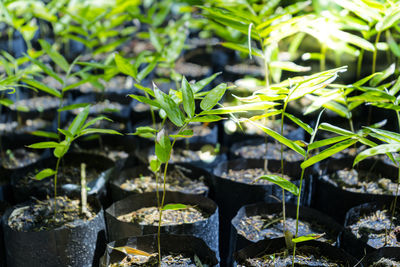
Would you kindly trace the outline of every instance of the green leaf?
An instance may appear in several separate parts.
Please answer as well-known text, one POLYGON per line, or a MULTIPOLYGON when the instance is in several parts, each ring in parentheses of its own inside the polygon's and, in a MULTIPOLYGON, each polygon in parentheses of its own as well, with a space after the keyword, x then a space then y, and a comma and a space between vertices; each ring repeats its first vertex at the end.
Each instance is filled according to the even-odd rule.
POLYGON ((215 115, 220 114, 225 114, 239 112, 245 112, 259 110, 267 110, 277 105, 279 105, 279 103, 272 102, 268 101, 262 101, 260 102, 246 104, 234 106, 223 107, 221 108, 204 111, 201 112, 200 115, 213 114, 215 115))
POLYGON ((180 127, 184 125, 185 119, 184 115, 180 109, 179 108, 179 107, 169 95, 167 95, 160 90, 154 84, 154 93, 157 100, 157 101, 161 107, 166 113, 171 122, 175 124, 176 126, 180 127))
POLYGON ((46 41, 42 39, 40 39, 39 42, 42 48, 46 53, 53 61, 55 63, 62 69, 66 72, 68 72, 70 66, 69 65, 67 61, 62 55, 52 48, 50 44, 46 41))
POLYGON ((180 210, 187 209, 189 206, 182 204, 166 204, 162 209, 163 211, 168 210, 180 210))
POLYGON ((160 39, 153 30, 154 29, 149 28, 150 41, 152 45, 153 45, 156 50, 156 51, 160 53, 162 51, 163 47, 162 43, 160 39))
POLYGON ((150 105, 154 107, 159 108, 161 109, 161 105, 157 102, 146 97, 132 94, 129 94, 131 95, 127 95, 130 97, 137 100, 137 101, 150 105))
POLYGON ((293 195, 298 196, 299 194, 299 188, 295 185, 289 181, 277 175, 265 175, 258 177, 257 180, 260 179, 266 180, 275 184, 279 186, 283 189, 292 193, 293 195))
POLYGON ((109 120, 107 121, 113 122, 112 120, 104 116, 99 116, 95 118, 90 120, 84 124, 81 128, 82 130, 87 128, 95 124, 96 122, 104 119, 105 120, 109 120))
POLYGON ((162 136, 159 139, 158 136, 156 141, 155 148, 155 152, 158 159, 163 163, 169 162, 170 154, 171 149, 172 149, 170 140, 168 136, 163 135, 162 131, 158 134, 162 136))
POLYGON ((156 133, 157 133, 157 130, 151 127, 147 126, 143 126, 141 127, 137 127, 135 133, 133 133, 133 135, 137 135, 146 138, 154 138, 156 133))
POLYGON ((40 171, 40 172, 35 175, 35 179, 37 180, 41 180, 50 176, 54 175, 56 173, 53 169, 47 168, 40 171))
POLYGON ((192 118, 194 115, 195 111, 195 107, 194 94, 192 89, 185 77, 183 77, 182 82, 181 89, 183 102, 183 106, 185 111, 189 118, 192 118))
POLYGON ((73 121, 70 125, 68 129, 69 132, 74 136, 76 135, 81 128, 85 122, 87 118, 89 113, 90 106, 91 105, 87 106, 75 117, 73 121))
POLYGON ((288 71, 293 72, 303 72, 310 71, 311 69, 311 67, 306 66, 302 66, 298 65, 293 62, 285 61, 273 61, 270 63, 270 67, 288 71))
POLYGON ((296 143, 293 141, 288 139, 280 134, 265 126, 255 122, 248 120, 249 122, 263 131, 270 136, 291 149, 298 153, 304 157, 305 157, 306 153, 305 150, 296 143))
POLYGON ((323 236, 325 234, 316 234, 312 233, 314 234, 309 234, 304 236, 300 236, 296 238, 293 238, 292 241, 293 243, 297 243, 304 242, 317 239, 323 236))
POLYGON ((57 80, 61 85, 63 82, 62 78, 56 74, 53 70, 46 66, 45 64, 38 60, 27 55, 27 56, 30 60, 32 62, 43 70, 43 72, 57 80))
POLYGON ((393 62, 388 68, 384 70, 379 74, 373 77, 369 82, 371 86, 375 87, 391 75, 394 74, 395 70, 395 65, 393 62))
POLYGON ((386 30, 392 27, 396 22, 397 25, 400 19, 400 8, 399 6, 395 6, 397 7, 393 9, 392 12, 387 12, 389 13, 385 14, 384 18, 376 24, 375 29, 379 32, 385 31, 386 30))
MULTIPOLYGON (((249 54, 250 52, 247 45, 234 43, 228 42, 222 42, 221 45, 227 48, 241 52, 247 54, 249 54)), ((262 51, 261 51, 258 49, 252 48, 251 52, 251 55, 256 56, 262 58, 262 51)))
POLYGON ((149 73, 157 66, 158 62, 158 58, 157 56, 154 60, 138 73, 137 78, 138 81, 142 81, 145 77, 146 78, 149 73))
POLYGON ((73 138, 72 134, 68 131, 67 130, 61 129, 60 128, 57 130, 65 136, 68 137, 73 138))
POLYGON ((58 146, 54 149, 53 153, 56 158, 61 158, 67 153, 70 146, 70 143, 65 140, 61 142, 60 142, 58 146))
POLYGON ((308 159, 301 164, 301 168, 304 169, 315 164, 316 163, 321 161, 343 150, 356 143, 358 141, 354 139, 349 139, 351 140, 346 140, 336 144, 328 148, 316 155, 308 159))
POLYGON ((137 71, 129 61, 125 59, 119 54, 115 53, 114 57, 118 70, 124 74, 125 74, 134 78, 135 79, 137 79, 137 71))
POLYGON ((222 117, 215 115, 206 115, 204 116, 198 116, 190 119, 190 122, 213 122, 218 121, 223 119, 222 117))
POLYGON ((176 135, 170 135, 171 138, 189 138, 193 136, 193 130, 185 130, 181 132, 176 135))
POLYGON ((317 141, 314 142, 308 146, 309 151, 325 146, 326 146, 343 141, 353 137, 354 135, 347 135, 343 136, 339 136, 330 138, 317 141))
POLYGON ((58 134, 54 133, 55 132, 39 131, 32 131, 34 132, 30 132, 30 134, 37 136, 49 138, 54 139, 58 139, 58 134))
POLYGON ((319 129, 335 133, 341 135, 353 135, 354 133, 348 130, 332 125, 328 123, 321 123, 319 127, 319 129))
POLYGON ((223 96, 225 92, 227 87, 224 83, 217 86, 211 90, 209 92, 203 99, 200 104, 201 109, 205 111, 207 111, 213 108, 223 96))
POLYGON ((288 113, 284 113, 284 115, 290 119, 292 121, 302 128, 311 135, 312 135, 313 131, 313 129, 307 124, 302 121, 296 117, 288 113))
POLYGON ((220 72, 218 72, 208 77, 196 82, 195 84, 191 85, 193 92, 196 93, 200 91, 211 82, 219 75, 222 73, 220 72))
POLYGON ((359 162, 369 157, 371 157, 379 154, 383 154, 392 153, 400 151, 400 144, 383 144, 365 150, 358 154, 355 159, 353 165, 353 166, 357 164, 359 162))
POLYGON ((79 86, 86 83, 91 81, 91 79, 85 79, 83 80, 82 80, 78 82, 71 84, 63 88, 62 91, 64 92, 74 89, 78 89, 79 86))
POLYGON ((73 104, 65 106, 59 109, 58 108, 58 112, 66 111, 70 110, 79 109, 77 108, 82 108, 86 107, 90 105, 90 103, 80 103, 76 104, 73 104))
POLYGON ((400 134, 398 133, 393 132, 385 130, 375 128, 367 127, 366 128, 373 132, 377 133, 377 134, 382 136, 395 142, 400 143, 400 134))
POLYGON ((32 144, 26 147, 37 149, 40 149, 55 148, 59 146, 60 144, 56 142, 51 141, 47 141, 45 142, 41 142, 32 144))
POLYGON ((375 72, 377 73, 374 73, 354 83, 353 86, 356 87, 362 86, 377 75, 382 74, 379 72, 375 72))
POLYGON ((58 98, 61 98, 62 96, 61 92, 56 89, 49 87, 46 85, 38 81, 34 80, 27 79, 23 78, 22 80, 21 78, 21 82, 24 82, 29 85, 42 91, 54 96, 58 98))
POLYGON ((110 129, 91 128, 90 128, 86 128, 88 129, 83 129, 79 132, 79 136, 80 136, 91 134, 107 134, 120 135, 124 135, 117 131, 110 129))
POLYGON ((150 169, 155 173, 159 171, 161 166, 161 161, 157 159, 152 159, 150 162, 150 169))

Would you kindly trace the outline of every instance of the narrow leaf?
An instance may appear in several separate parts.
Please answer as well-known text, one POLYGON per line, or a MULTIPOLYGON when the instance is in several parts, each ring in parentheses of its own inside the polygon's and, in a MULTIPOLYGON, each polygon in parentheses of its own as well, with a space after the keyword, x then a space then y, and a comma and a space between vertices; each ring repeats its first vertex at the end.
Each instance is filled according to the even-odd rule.
POLYGON ((194 115, 195 111, 195 107, 194 94, 192 89, 185 77, 183 77, 182 82, 181 89, 183 102, 183 106, 185 111, 189 118, 192 118, 194 115))
POLYGON ((41 180, 50 176, 54 175, 56 173, 53 169, 47 168, 48 169, 44 169, 40 171, 40 172, 35 175, 35 179, 37 180, 41 180))
POLYGON ((293 195, 298 196, 299 194, 299 188, 295 185, 289 181, 277 175, 265 175, 258 177, 257 180, 260 179, 266 180, 273 183, 277 185, 283 189, 292 193, 293 195))
POLYGON ((67 61, 62 55, 52 48, 50 44, 46 41, 42 39, 40 39, 39 42, 42 48, 51 59, 62 69, 66 72, 68 72, 69 68, 69 65, 67 61))
POLYGON ((165 211, 166 210, 180 210, 187 209, 188 207, 187 205, 181 204, 167 204, 161 209, 165 211))
POLYGON ((228 86, 224 83, 217 86, 210 91, 209 92, 200 103, 200 106, 203 111, 207 111, 213 108, 223 96, 226 90, 227 87, 228 86))

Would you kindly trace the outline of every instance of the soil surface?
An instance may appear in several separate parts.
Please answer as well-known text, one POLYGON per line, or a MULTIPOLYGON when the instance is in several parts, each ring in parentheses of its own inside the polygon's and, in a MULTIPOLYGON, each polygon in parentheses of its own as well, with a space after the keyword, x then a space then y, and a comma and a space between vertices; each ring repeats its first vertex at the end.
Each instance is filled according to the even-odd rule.
MULTIPOLYGON (((252 169, 231 170, 233 169, 228 170, 228 172, 223 172, 221 176, 223 178, 229 179, 238 182, 249 184, 268 185, 272 185, 273 183, 263 179, 256 179, 259 177, 263 175, 276 175, 281 176, 281 173, 275 173, 259 168, 256 168, 252 169)), ((288 176, 286 175, 282 176, 287 180, 291 180, 292 179, 288 176)))
POLYGON ((371 267, 396 267, 400 266, 400 261, 396 261, 392 259, 385 258, 381 258, 376 262, 371 265, 371 267))
MULTIPOLYGON (((170 162, 172 163, 176 163, 201 161, 209 163, 214 162, 218 154, 218 151, 214 146, 210 145, 204 145, 198 150, 187 149, 179 147, 175 148, 170 158, 170 162)), ((152 155, 147 156, 147 161, 150 162, 155 156, 154 149, 152 149, 152 155)))
MULTIPOLYGON (((168 172, 166 182, 166 191, 176 191, 184 193, 199 194, 203 194, 208 191, 208 187, 205 185, 203 176, 195 180, 188 178, 182 170, 184 170, 184 168, 180 166, 176 166, 176 167, 168 172)), ((131 191, 137 193, 152 192, 156 191, 157 187, 156 178, 153 174, 133 178, 129 178, 122 184, 119 186, 124 190, 131 191)), ((159 184, 159 190, 162 191, 162 179, 160 179, 159 184)))
MULTIPOLYGON (((114 267, 137 266, 149 266, 153 267, 158 266, 158 257, 156 253, 155 253, 150 256, 131 255, 127 255, 121 262, 117 263, 110 264, 109 267, 114 267)), ((162 257, 161 262, 162 260, 161 266, 193 267, 197 267, 197 266, 192 259, 183 255, 179 254, 177 255, 167 255, 162 257)))
POLYGON ((59 104, 59 99, 55 97, 45 96, 41 97, 35 97, 27 99, 25 99, 17 101, 12 105, 9 107, 13 110, 18 110, 22 108, 32 111, 36 110, 40 112, 41 111, 48 110, 54 108, 58 108, 59 104))
MULTIPOLYGON (((80 166, 75 166, 69 165, 62 167, 62 164, 60 164, 60 169, 57 178, 57 188, 59 188, 64 184, 75 184, 80 185, 81 180, 81 170, 80 166)), ((26 187, 34 183, 38 183, 39 181, 35 180, 35 175, 38 173, 36 172, 30 172, 18 181, 16 187, 26 187)), ((87 166, 86 171, 86 178, 87 182, 91 181, 98 178, 102 171, 100 171, 95 168, 87 166)), ((42 183, 42 187, 46 187, 48 192, 53 192, 54 188, 54 175, 44 179, 39 182, 42 183)))
MULTIPOLYGON (((264 215, 258 215, 254 216, 244 217, 239 221, 237 232, 241 235, 245 237, 245 238, 254 242, 265 239, 266 238, 271 239, 285 236, 283 233, 284 230, 282 214, 266 214, 264 215)), ((301 236, 311 234, 326 234, 318 239, 319 241, 328 243, 334 245, 336 244, 336 237, 331 235, 321 226, 317 225, 314 223, 299 221, 299 229, 298 235, 301 236)), ((286 219, 286 227, 291 233, 295 233, 296 227, 296 219, 288 217, 286 219)))
POLYGON ((37 200, 34 204, 18 208, 13 211, 8 220, 8 225, 13 229, 17 231, 32 232, 44 231, 58 228, 62 226, 73 227, 81 223, 80 222, 89 220, 95 217, 97 215, 88 203, 88 213, 82 214, 80 210, 80 200, 72 200, 64 196, 58 196, 56 207, 57 212, 55 216, 55 203, 54 199, 49 199, 41 201, 37 200))
MULTIPOLYGON (((164 210, 162 213, 161 226, 174 225, 178 225, 188 223, 194 223, 200 221, 205 220, 205 218, 199 210, 193 207, 187 207, 189 208, 178 210, 164 210)), ((124 222, 131 222, 138 223, 142 225, 149 225, 158 226, 159 220, 159 211, 158 207, 145 207, 127 214, 120 215, 117 219, 124 222)))
POLYGON ((329 181, 337 186, 349 191, 359 193, 380 194, 395 195, 397 188, 397 184, 390 179, 383 177, 381 177, 371 173, 359 172, 354 169, 346 169, 337 171, 335 175, 331 175, 329 181))
MULTIPOLYGON (((268 146, 265 143, 257 145, 244 145, 235 151, 234 150, 234 154, 243 158, 254 158, 258 159, 263 158, 278 160, 282 159, 281 158, 281 145, 274 143, 268 143, 268 146)), ((283 146, 284 150, 283 151, 283 156, 284 160, 289 162, 302 161, 303 157, 299 154, 283 146)))
POLYGON ((35 119, 33 120, 29 119, 24 121, 22 125, 17 122, 18 121, 14 121, 7 123, 0 123, 0 132, 2 135, 7 134, 18 134, 30 132, 34 131, 38 129, 43 129, 51 124, 50 122, 40 119, 35 119))
POLYGON ((360 239, 368 243, 371 247, 378 248, 385 246, 400 246, 400 217, 396 213, 393 220, 392 231, 388 231, 391 225, 391 219, 390 221, 391 213, 387 210, 378 210, 362 216, 356 223, 349 226, 350 229, 355 236, 360 239))
MULTIPOLYGON (((295 266, 324 266, 328 267, 345 266, 341 261, 341 259, 337 259, 337 261, 332 261, 322 255, 317 247, 302 246, 296 249, 295 266)), ((292 252, 288 252, 286 249, 282 249, 282 250, 276 253, 267 255, 257 258, 251 258, 247 259, 245 265, 238 265, 238 267, 250 266, 263 267, 270 266, 281 267, 292 266, 292 252)))
POLYGON ((1 166, 7 169, 12 169, 21 168, 29 165, 33 163, 38 161, 41 156, 38 152, 34 151, 27 150, 24 148, 19 148, 15 149, 11 149, 7 150, 4 152, 2 152, 2 156, 0 158, 1 166))
MULTIPOLYGON (((105 101, 98 102, 90 107, 89 112, 89 114, 95 114, 114 113, 119 113, 122 109, 123 107, 124 106, 117 102, 112 102, 108 100, 103 100, 105 101)), ((79 114, 82 110, 81 108, 77 109, 72 110, 72 113, 75 115, 79 114)))

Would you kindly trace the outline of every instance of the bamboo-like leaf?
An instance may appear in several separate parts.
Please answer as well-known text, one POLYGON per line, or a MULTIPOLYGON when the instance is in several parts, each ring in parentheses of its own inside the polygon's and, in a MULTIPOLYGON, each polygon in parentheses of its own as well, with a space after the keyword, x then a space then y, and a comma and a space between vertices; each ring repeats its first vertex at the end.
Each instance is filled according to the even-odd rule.
POLYGON ((394 96, 395 95, 400 91, 400 78, 398 78, 396 82, 389 91, 389 94, 394 96))
POLYGON ((354 133, 348 130, 332 125, 328 123, 321 123, 319 127, 319 129, 335 133, 341 135, 354 135, 354 133))
POLYGON ((160 39, 153 30, 153 29, 150 28, 149 30, 150 40, 151 44, 153 45, 156 50, 156 51, 160 53, 162 51, 163 47, 162 43, 160 39))
POLYGON ((354 87, 362 86, 370 80, 376 76, 382 73, 378 72, 375 72, 377 73, 374 73, 358 81, 353 84, 354 87))
POLYGON ((65 140, 60 142, 58 146, 54 148, 53 155, 57 158, 61 158, 68 152, 71 142, 70 144, 71 140, 72 139, 68 138, 69 141, 65 140))
POLYGON ((207 115, 203 116, 197 116, 190 119, 190 122, 215 122, 223 119, 222 117, 215 115, 207 115))
POLYGON ((79 136, 81 136, 91 134, 107 134, 120 135, 124 135, 117 131, 110 129, 91 128, 90 128, 86 128, 88 129, 84 129, 79 132, 79 136))
POLYGON ((40 171, 40 172, 35 175, 35 180, 41 180, 50 176, 54 175, 56 173, 53 169, 47 168, 40 171))
POLYGON ((193 92, 196 93, 200 91, 211 82, 219 75, 222 73, 220 72, 218 72, 208 77, 196 82, 195 84, 191 85, 193 92))
POLYGON ((311 67, 306 66, 302 66, 298 65, 293 62, 287 61, 273 61, 270 63, 270 67, 288 71, 293 72, 303 72, 310 71, 311 69, 311 67))
POLYGON ((166 113, 168 117, 171 121, 173 123, 177 126, 180 127, 184 125, 185 119, 184 115, 180 109, 179 108, 179 107, 169 95, 167 95, 160 90, 154 84, 154 93, 157 100, 157 101, 161 107, 166 113))
POLYGON ((73 135, 67 130, 62 129, 58 128, 57 130, 65 136, 71 138, 73 138, 73 135))
POLYGON ((392 12, 386 13, 383 19, 376 24, 375 29, 379 32, 385 31, 386 30, 392 27, 396 22, 397 25, 400 19, 400 6, 396 6, 393 10, 392 8, 392 12))
POLYGON ((284 113, 286 117, 288 117, 291 121, 295 123, 302 128, 311 135, 312 135, 313 131, 313 129, 307 124, 302 121, 298 118, 294 116, 293 115, 288 113, 284 113))
POLYGON ((139 89, 143 91, 149 95, 153 97, 154 97, 154 94, 153 90, 147 87, 143 86, 139 84, 135 84, 134 86, 139 89))
POLYGON ((261 124, 248 120, 249 122, 263 131, 270 136, 291 149, 298 153, 304 157, 305 157, 306 153, 304 149, 293 141, 288 139, 280 134, 265 126, 261 124))
POLYGON ((130 97, 137 100, 138 101, 152 106, 157 108, 161 108, 161 105, 157 102, 146 97, 132 94, 129 94, 131 95, 127 95, 130 97))
POLYGON ((53 70, 48 67, 42 62, 34 58, 27 55, 30 61, 32 62, 43 70, 43 72, 57 80, 61 85, 63 82, 62 78, 56 74, 53 70))
POLYGON ((75 136, 84 124, 87 118, 89 113, 90 106, 91 105, 87 106, 80 112, 78 114, 74 119, 70 125, 68 129, 69 132, 74 136, 75 136))
POLYGON ((187 209, 189 206, 182 204, 167 204, 161 209, 165 211, 166 210, 180 210, 187 209))
POLYGON ((115 62, 119 71, 122 72, 122 73, 132 77, 135 79, 137 79, 137 71, 129 61, 121 56, 120 54, 115 53, 114 56, 115 62))
POLYGON ((178 133, 179 134, 171 134, 170 137, 173 138, 189 138, 193 136, 193 130, 189 129, 178 133))
POLYGON ((36 149, 40 149, 55 148, 60 145, 59 144, 59 143, 51 141, 47 141, 45 142, 40 142, 29 145, 27 147, 36 149))
POLYGON ((58 134, 54 133, 55 132, 39 131, 32 131, 34 132, 30 132, 30 134, 37 136, 49 138, 54 139, 58 139, 58 134))
POLYGON ((308 146, 309 151, 325 146, 326 146, 340 142, 351 138, 356 135, 347 135, 343 136, 338 136, 330 138, 317 141, 314 142, 308 146))
POLYGON ((21 82, 24 82, 29 85, 42 91, 54 96, 58 98, 60 98, 62 97, 61 92, 56 89, 49 87, 46 85, 40 82, 35 80, 27 79, 23 78, 22 80, 21 78, 21 82))
POLYGON ((76 89, 81 85, 91 81, 91 79, 84 79, 80 81, 73 84, 71 84, 63 88, 62 91, 65 92, 71 90, 76 89))
POLYGON ((81 128, 81 130, 85 129, 93 125, 98 121, 103 120, 109 120, 107 121, 113 122, 112 120, 104 116, 99 116, 95 118, 90 120, 84 124, 81 128))
POLYGON ((42 48, 51 59, 62 69, 66 72, 68 72, 70 66, 69 65, 67 61, 62 55, 52 48, 50 44, 46 41, 42 39, 40 39, 39 42, 42 48))
POLYGON ((384 70, 379 74, 375 76, 369 81, 370 85, 374 87, 381 83, 384 80, 393 74, 394 74, 395 69, 395 65, 393 62, 388 68, 384 70))
POLYGON ((369 91, 371 92, 366 92, 360 95, 348 98, 349 101, 354 101, 373 102, 380 102, 382 101, 387 102, 389 101, 394 102, 396 99, 397 98, 385 92, 379 91, 369 91))
POLYGON ((181 88, 183 104, 184 110, 190 119, 191 118, 194 116, 195 111, 195 107, 194 94, 192 89, 185 77, 183 77, 182 82, 181 88))
POLYGON ((155 145, 155 152, 158 159, 163 163, 169 162, 170 154, 171 148, 172 150, 171 143, 169 137, 164 135, 164 132, 163 133, 162 131, 157 134, 162 136, 158 137, 155 145))
POLYGON ((296 185, 285 179, 277 175, 263 175, 259 177, 258 176, 257 180, 260 179, 266 180, 273 183, 277 185, 283 189, 292 193, 293 195, 298 196, 299 194, 299 189, 296 185))
POLYGON ((336 144, 328 148, 316 155, 308 159, 301 164, 301 168, 304 169, 315 164, 316 163, 321 161, 343 150, 356 143, 358 141, 354 139, 349 139, 351 140, 346 140, 336 144))
POLYGON ((80 108, 83 108, 91 104, 89 103, 76 103, 78 104, 73 104, 62 107, 63 108, 58 109, 58 112, 66 111, 68 110, 72 110, 80 108))
POLYGON ((392 153, 400 151, 400 144, 383 144, 365 150, 358 154, 355 159, 353 165, 353 166, 360 162, 361 161, 369 157, 371 157, 379 154, 383 154, 392 153))
POLYGON ((253 48, 251 49, 253 50, 249 51, 248 46, 241 44, 234 43, 230 42, 222 42, 221 45, 225 47, 230 49, 235 50, 242 53, 248 54, 251 52, 251 55, 256 56, 262 58, 262 51, 261 51, 258 49, 253 48))
POLYGON ((214 114, 216 115, 220 114, 224 114, 240 112, 245 112, 257 110, 266 110, 280 104, 278 104, 278 103, 266 101, 261 101, 263 102, 259 102, 248 104, 238 105, 236 106, 224 107, 201 112, 200 115, 210 114, 214 114))
POLYGON ((157 65, 158 63, 158 57, 157 57, 149 64, 137 74, 137 80, 140 81, 141 81, 149 75, 157 65))
POLYGON ((220 84, 211 90, 209 92, 203 99, 200 103, 200 106, 203 111, 207 111, 213 108, 221 99, 225 93, 227 86, 225 83, 221 83, 223 84, 220 84))
POLYGON ((373 132, 377 133, 377 134, 389 139, 398 143, 400 143, 400 134, 398 133, 393 132, 381 129, 374 128, 370 127, 365 127, 368 129, 373 132))
POLYGON ((388 103, 380 102, 376 102, 378 103, 370 103, 371 105, 382 108, 387 109, 393 110, 396 111, 400 111, 400 106, 398 105, 396 105, 388 103))
POLYGON ((293 238, 292 241, 294 243, 299 243, 308 241, 317 239, 325 235, 324 233, 322 234, 316 234, 312 233, 314 234, 309 234, 304 236, 300 236, 296 238, 293 238))
POLYGON ((111 249, 119 251, 125 254, 134 255, 145 256, 149 257, 152 256, 152 255, 144 251, 134 248, 127 246, 117 247, 113 247, 109 246, 111 249))

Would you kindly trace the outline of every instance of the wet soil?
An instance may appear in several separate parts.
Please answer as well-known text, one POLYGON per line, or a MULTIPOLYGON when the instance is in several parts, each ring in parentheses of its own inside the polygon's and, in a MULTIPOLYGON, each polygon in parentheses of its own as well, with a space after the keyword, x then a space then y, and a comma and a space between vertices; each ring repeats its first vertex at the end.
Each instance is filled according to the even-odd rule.
MULTIPOLYGON (((328 267, 345 266, 339 259, 335 262, 323 256, 317 247, 302 246, 296 249, 295 266, 324 266, 328 267)), ((238 264, 238 267, 250 266, 263 267, 270 266, 281 267, 292 266, 292 252, 288 252, 286 249, 282 249, 282 250, 276 253, 267 255, 257 258, 251 258, 247 259, 245 265, 238 264)))
POLYGON ((2 155, 0 159, 1 166, 7 169, 12 169, 21 168, 29 165, 39 160, 41 156, 37 151, 31 151, 24 148, 18 148, 16 149, 9 149, 2 153, 2 155))
POLYGON ((32 232, 44 231, 58 228, 62 226, 73 227, 80 224, 82 221, 86 221, 93 218, 97 215, 88 203, 88 213, 81 213, 80 209, 80 200, 72 200, 64 196, 58 196, 56 207, 57 212, 55 215, 55 203, 54 199, 49 199, 41 201, 37 200, 34 204, 18 208, 13 211, 8 220, 8 225, 13 229, 17 231, 32 232))
MULTIPOLYGON (((264 142, 263 144, 253 145, 244 145, 234 151, 234 154, 243 158, 254 158, 258 159, 263 158, 278 160, 282 159, 281 158, 281 145, 274 143, 268 143, 267 146, 264 142)), ((299 154, 283 146, 284 150, 283 151, 283 157, 285 161, 289 162, 302 161, 303 157, 299 154)))
MULTIPOLYGON (((189 208, 178 210, 166 210, 162 212, 162 217, 161 222, 161 226, 176 225, 191 223, 206 220, 201 211, 194 207, 187 207, 189 208)), ((159 211, 158 207, 147 207, 122 215, 118 216, 118 220, 125 222, 130 222, 137 223, 143 225, 149 225, 158 226, 159 220, 159 211)))
POLYGON ((355 224, 349 225, 349 227, 353 234, 358 238, 368 243, 371 247, 378 248, 385 246, 400 246, 400 218, 397 213, 393 219, 392 231, 389 231, 391 224, 391 219, 390 221, 391 213, 387 210, 379 210, 363 215, 355 224))
MULTIPOLYGON (((156 253, 155 253, 150 256, 131 255, 127 255, 121 262, 117 263, 110 264, 109 267, 114 267, 137 266, 146 266, 153 267, 158 266, 158 257, 156 253)), ((162 260, 161 266, 193 267, 197 267, 197 266, 192 259, 183 255, 179 254, 177 255, 167 255, 162 257, 161 262, 162 260)))
MULTIPOLYGON (((195 180, 191 179, 186 176, 184 172, 185 168, 181 166, 176 166, 175 168, 170 170, 167 175, 166 184, 166 191, 175 191, 184 193, 197 194, 203 194, 208 191, 208 187, 205 185, 203 176, 195 180)), ((137 193, 152 192, 156 191, 157 187, 156 178, 151 172, 151 174, 138 177, 134 178, 129 177, 124 183, 120 185, 121 189, 137 193)), ((159 184, 159 191, 163 190, 161 184, 163 179, 160 179, 159 184)))
MULTIPOLYGON (((276 175, 281 176, 281 173, 275 173, 259 168, 256 168, 252 169, 231 170, 233 169, 228 170, 228 172, 223 172, 221 176, 223 178, 229 179, 234 181, 248 184, 267 185, 272 185, 273 183, 263 179, 256 179, 259 177, 263 175, 276 175)), ((286 175, 282 176, 287 180, 291 180, 292 179, 288 176, 286 175)))
MULTIPOLYGON (((266 214, 264 215, 258 215, 254 216, 244 217, 239 221, 237 232, 241 235, 245 237, 245 238, 254 242, 267 238, 269 239, 283 237, 284 228, 283 223, 283 218, 282 214, 266 214)), ((334 245, 336 244, 336 237, 331 235, 321 226, 308 222, 299 221, 299 236, 311 234, 321 234, 326 233, 326 234, 318 239, 319 241, 328 243, 334 245)), ((291 233, 295 233, 296 227, 296 219, 288 217, 286 220, 286 229, 290 231, 291 233)))
POLYGON ((397 188, 397 184, 390 179, 371 173, 367 173, 362 171, 358 172, 357 170, 353 169, 345 169, 338 171, 327 180, 334 184, 336 186, 338 186, 348 191, 361 193, 395 195, 397 188))

